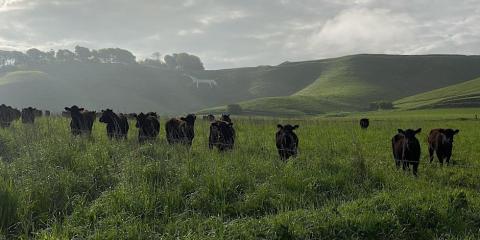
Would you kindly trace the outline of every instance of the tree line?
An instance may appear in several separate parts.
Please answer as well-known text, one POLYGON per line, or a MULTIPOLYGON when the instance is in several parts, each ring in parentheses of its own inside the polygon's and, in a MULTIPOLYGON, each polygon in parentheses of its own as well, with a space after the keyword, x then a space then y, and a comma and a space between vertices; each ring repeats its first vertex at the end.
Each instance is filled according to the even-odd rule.
POLYGON ((24 65, 34 65, 56 63, 86 63, 123 64, 127 65, 138 64, 168 69, 188 71, 204 70, 204 65, 199 57, 186 53, 176 53, 169 55, 165 55, 162 60, 159 52, 152 54, 151 58, 138 61, 136 56, 128 50, 117 48, 107 48, 95 50, 80 46, 76 46, 74 50, 64 49, 44 51, 34 48, 29 49, 25 52, 15 51, 4 51, 0 50, 0 68, 4 67, 24 65))

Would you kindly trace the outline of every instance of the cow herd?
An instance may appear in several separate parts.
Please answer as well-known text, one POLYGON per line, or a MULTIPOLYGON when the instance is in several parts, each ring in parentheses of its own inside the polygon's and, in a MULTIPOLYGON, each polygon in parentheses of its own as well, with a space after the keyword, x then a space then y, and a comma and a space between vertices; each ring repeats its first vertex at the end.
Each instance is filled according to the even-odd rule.
MULTIPOLYGON (((96 118, 99 117, 99 122, 106 124, 106 131, 109 139, 126 139, 130 128, 128 119, 136 119, 135 127, 138 128, 138 141, 142 143, 156 139, 160 131, 159 116, 154 112, 135 114, 116 114, 112 109, 107 109, 100 112, 89 111, 75 105, 71 107, 66 107, 62 115, 71 119, 70 128, 72 135, 90 135, 96 118)), ((393 155, 396 167, 405 170, 409 170, 411 165, 413 174, 417 176, 421 152, 420 143, 416 136, 423 130, 420 128, 415 130, 409 129, 403 130, 398 128, 398 132, 391 140, 393 155)), ((223 114, 218 120, 211 114, 202 118, 210 122, 208 145, 210 149, 216 148, 220 151, 233 150, 236 134, 230 115, 223 114)), ((195 137, 195 128, 196 114, 189 114, 184 117, 170 119, 165 123, 166 139, 169 144, 182 144, 190 147, 195 137)), ((444 161, 449 165, 452 153, 454 136, 458 134, 460 130, 448 129, 432 129, 428 136, 428 146, 430 162, 432 162, 435 154, 442 165, 444 161)), ((280 159, 285 160, 298 155, 299 138, 294 131, 300 127, 296 125, 283 125, 277 124, 278 130, 275 135, 276 145, 280 159)), ((13 121, 21 119, 23 124, 33 124, 36 117, 44 116, 51 116, 49 111, 43 112, 37 109, 30 107, 19 110, 3 104, 0 107, 0 128, 9 128, 13 121)), ((363 118, 360 122, 360 127, 366 130, 370 124, 369 119, 363 118)))

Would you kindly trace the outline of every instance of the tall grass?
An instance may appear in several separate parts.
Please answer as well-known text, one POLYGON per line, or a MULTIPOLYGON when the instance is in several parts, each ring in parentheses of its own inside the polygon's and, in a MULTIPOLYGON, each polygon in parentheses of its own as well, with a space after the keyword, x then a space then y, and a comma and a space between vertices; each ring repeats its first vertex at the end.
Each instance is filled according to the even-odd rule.
POLYGON ((163 129, 157 141, 141 145, 136 142, 136 129, 131 130, 128 141, 108 141, 104 126, 97 122, 91 137, 71 137, 67 120, 62 118, 42 118, 33 127, 15 123, 11 129, 0 129, 0 232, 7 238, 69 239, 73 238, 112 239, 138 239, 153 238, 176 239, 352 239, 388 239, 477 238, 480 225, 479 162, 478 122, 453 120, 447 122, 408 119, 381 121, 373 121, 369 130, 361 130, 356 120, 311 119, 289 121, 299 125, 300 151, 299 156, 286 162, 280 161, 275 150, 274 134, 279 120, 267 119, 236 119, 237 141, 234 151, 224 153, 208 150, 208 122, 197 121, 195 142, 190 149, 180 146, 168 146, 163 129), (414 128, 421 127, 425 130, 419 135, 423 152, 418 178, 395 169, 390 150, 390 139, 396 132, 396 128, 414 128), (453 167, 427 162, 425 138, 429 128, 452 127, 462 129, 455 142, 453 167))

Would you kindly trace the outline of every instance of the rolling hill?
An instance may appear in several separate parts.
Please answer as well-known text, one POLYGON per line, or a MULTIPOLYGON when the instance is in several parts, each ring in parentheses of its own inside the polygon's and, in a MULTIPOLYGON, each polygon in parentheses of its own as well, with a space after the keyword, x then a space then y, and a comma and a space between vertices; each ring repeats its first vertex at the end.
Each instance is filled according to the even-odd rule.
POLYGON ((480 56, 442 55, 410 56, 390 55, 355 55, 338 58, 299 62, 286 62, 277 66, 264 66, 230 69, 200 71, 186 73, 180 71, 135 64, 55 63, 32 66, 20 66, 4 71, 0 71, 0 102, 18 107, 29 106, 60 111, 64 106, 76 104, 98 110, 108 107, 124 112, 156 111, 162 114, 176 114, 188 112, 223 112, 227 104, 240 103, 247 114, 276 115, 311 115, 332 112, 367 110, 370 102, 379 101, 393 101, 414 95, 457 84, 480 77, 480 56), (215 87, 201 85, 197 88, 187 74, 203 79, 213 79, 219 84, 215 87))
POLYGON ((480 107, 480 77, 472 80, 465 82, 442 88, 431 91, 408 97, 399 100, 394 103, 396 107, 406 109, 442 108, 467 107, 480 107))
MULTIPOLYGON (((283 64, 276 67, 299 67, 318 70, 318 76, 302 89, 290 95, 272 98, 261 98, 240 103, 247 113, 264 113, 289 115, 294 114, 318 114, 335 111, 358 111, 367 110, 370 102, 381 101, 394 101, 409 96, 463 82, 480 76, 480 56, 442 55, 410 56, 388 55, 355 55, 333 59, 283 64)), ((215 111, 224 111, 224 108, 216 108, 215 111)), ((290 81, 295 83, 295 78, 290 81)))

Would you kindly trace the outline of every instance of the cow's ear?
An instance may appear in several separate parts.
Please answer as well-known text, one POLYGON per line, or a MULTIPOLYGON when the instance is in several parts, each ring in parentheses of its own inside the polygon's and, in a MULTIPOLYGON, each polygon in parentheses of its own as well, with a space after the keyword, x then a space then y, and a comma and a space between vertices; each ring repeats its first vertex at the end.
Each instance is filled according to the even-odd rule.
POLYGON ((86 109, 82 108, 79 108, 79 111, 84 111, 86 109))
POLYGON ((420 128, 416 130, 415 133, 416 134, 420 133, 422 129, 420 128))
POLYGON ((406 133, 401 129, 397 129, 398 133, 402 134, 406 133))
POLYGON ((298 129, 299 127, 299 125, 294 125, 293 129, 298 129))
POLYGON ((459 133, 460 130, 458 129, 457 128, 454 132, 455 135, 459 133))
POLYGON ((283 126, 279 124, 277 126, 278 129, 283 129, 283 126))
POLYGON ((63 108, 67 111, 71 111, 71 108, 67 107, 63 108))

